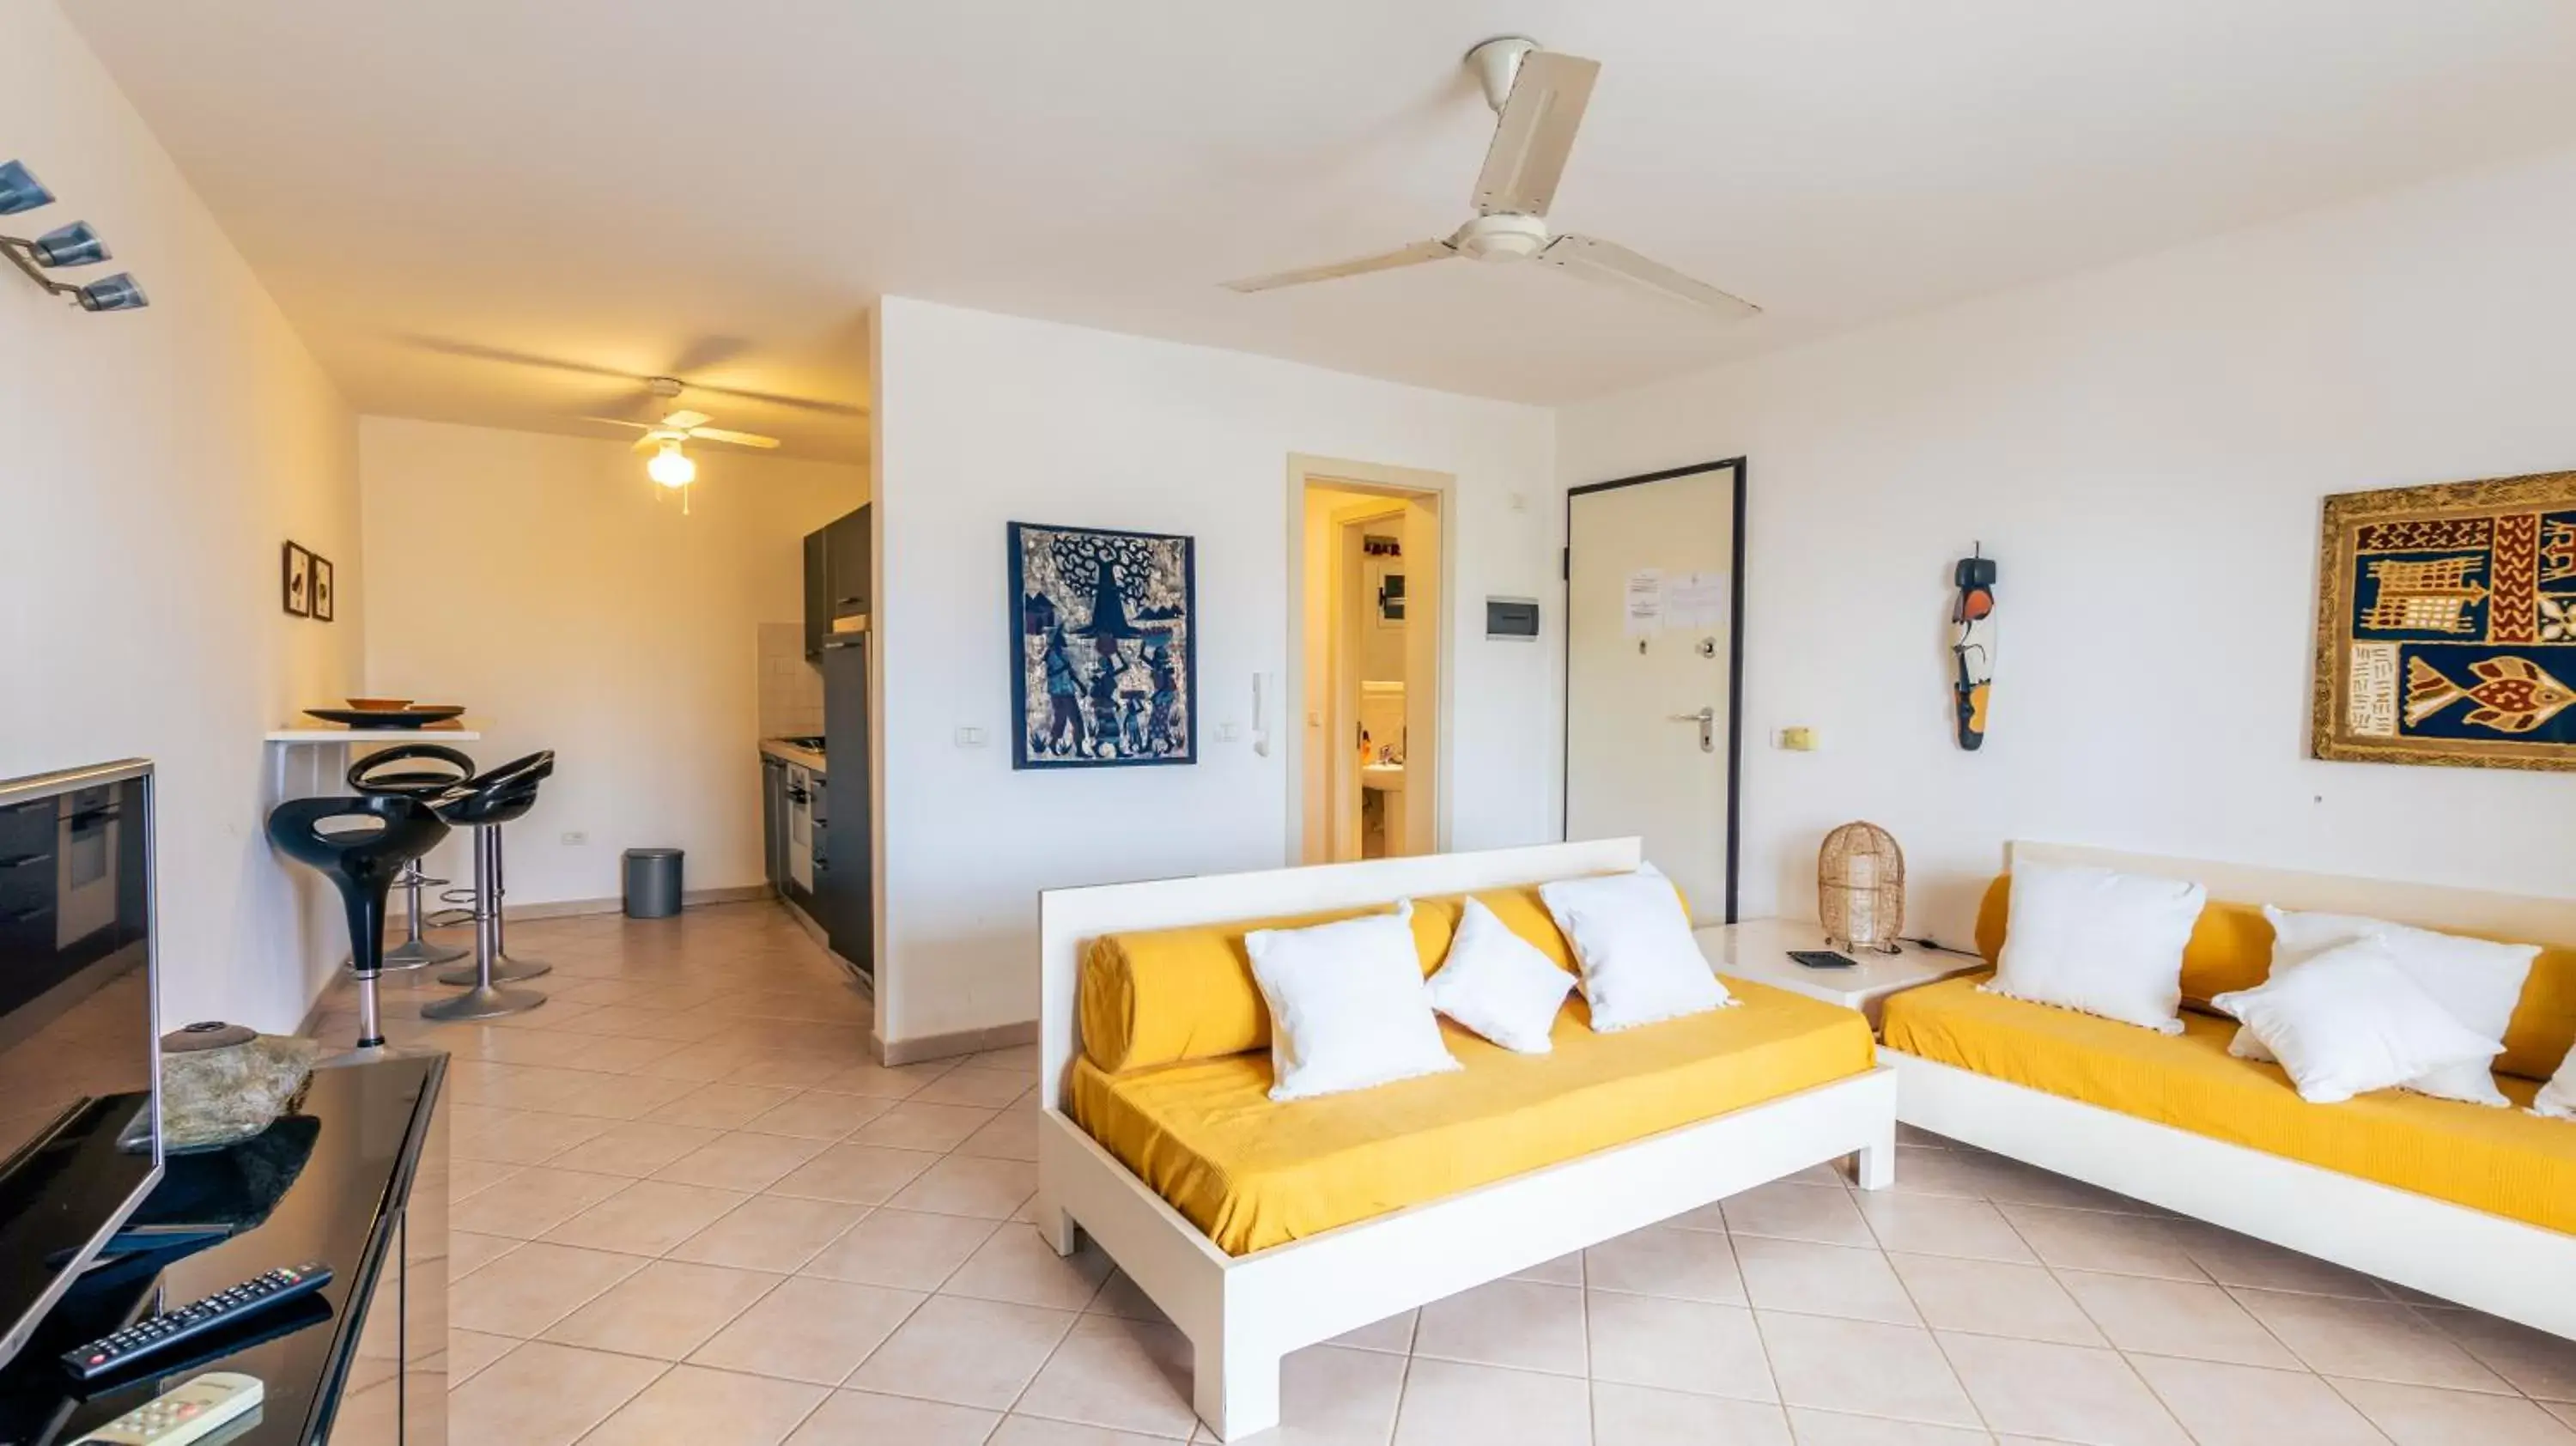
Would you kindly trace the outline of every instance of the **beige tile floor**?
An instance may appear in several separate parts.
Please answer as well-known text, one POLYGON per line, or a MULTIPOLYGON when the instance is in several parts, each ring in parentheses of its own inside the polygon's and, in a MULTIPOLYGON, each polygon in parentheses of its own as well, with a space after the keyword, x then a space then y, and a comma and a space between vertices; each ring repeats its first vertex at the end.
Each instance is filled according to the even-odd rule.
MULTIPOLYGON (((649 923, 602 917, 515 926, 513 948, 556 963, 545 1008, 494 1026, 422 1026, 413 986, 393 991, 396 1039, 454 1051, 453 1440, 478 1446, 879 1443, 1134 1446, 1193 1438, 1185 1342, 1102 1257, 1054 1258, 1020 1217, 1034 1186, 1032 1052, 1024 1048, 893 1070, 866 1063, 865 1001, 774 907, 739 904, 649 923)), ((1909 1134, 1892 1192, 1863 1194, 1822 1168, 1301 1352, 1286 1362, 1281 1444, 1596 1443, 2207 1443, 2576 1443, 2576 1347, 1980 1152, 1909 1134)))

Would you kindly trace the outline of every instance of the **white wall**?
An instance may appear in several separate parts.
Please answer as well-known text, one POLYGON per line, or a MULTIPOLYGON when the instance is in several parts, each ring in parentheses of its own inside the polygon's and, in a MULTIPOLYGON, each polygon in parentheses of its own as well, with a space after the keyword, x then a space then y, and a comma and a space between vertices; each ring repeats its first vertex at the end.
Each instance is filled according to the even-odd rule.
POLYGON ((1813 852, 1826 827, 1857 816, 1888 825, 1908 850, 1916 922, 1964 939, 1977 888, 2015 835, 2543 895, 2576 892, 2576 775, 2310 762, 2305 755, 2320 497, 2333 492, 2576 467, 2576 277, 2564 244, 2576 230, 2576 151, 2237 234, 2106 271, 1990 298, 1561 412, 1559 479, 1569 485, 1739 454, 1749 457, 1744 913, 1813 916, 1813 852), (1978 540, 2000 561, 1998 671, 1992 730, 1982 754, 1960 753, 1946 731, 1949 566, 1978 540), (1765 747, 1765 733, 1795 722, 1819 727, 1823 751, 1801 756, 1765 747))
MULTIPOLYGON (((641 461, 625 443, 369 416, 358 424, 367 539, 367 689, 372 693, 463 704, 486 737, 467 749, 484 767, 550 747, 558 764, 535 809, 507 837, 511 905, 617 897, 621 850, 639 846, 683 847, 690 890, 756 885, 764 878, 759 787, 760 625, 802 618, 802 536, 867 499, 860 468, 693 449, 701 470, 685 516, 679 498, 646 480, 641 461), (587 833, 587 844, 562 843, 564 832, 587 833)), ((462 835, 441 846, 432 868, 462 880, 472 876, 462 835)))
POLYGON ((158 764, 159 951, 164 1022, 224 1017, 271 1029, 292 1028, 338 952, 337 902, 312 874, 272 856, 261 829, 270 789, 261 735, 305 704, 340 696, 356 675, 362 635, 353 417, 174 165, 50 0, 0 0, 0 159, 21 158, 61 199, 55 206, 7 219, 11 234, 31 234, 79 218, 94 222, 115 251, 115 262, 87 275, 131 268, 153 299, 148 311, 93 316, 0 271, 0 636, 0 778, 141 754, 158 764), (279 549, 291 537, 334 559, 343 595, 333 625, 286 617, 279 604, 279 549))
POLYGON ((882 559, 876 618, 883 678, 885 937, 879 1028, 898 1042, 1034 1018, 1036 894, 1045 887, 1283 865, 1288 833, 1287 742, 1297 731, 1272 700, 1273 756, 1256 757, 1249 743, 1253 673, 1288 674, 1289 529, 1303 514, 1286 477, 1292 451, 1456 474, 1454 617, 1453 843, 1462 849, 1528 842, 1554 836, 1554 645, 1486 643, 1479 620, 1485 594, 1541 594, 1556 563, 1546 504, 1553 423, 1545 410, 1434 393, 1266 359, 888 297, 878 313, 877 495, 882 559), (1196 537, 1201 760, 1193 766, 1042 772, 1012 770, 1006 523, 1013 520, 1175 532, 1196 537), (961 724, 987 729, 989 746, 960 749, 951 739, 961 724), (1226 722, 1246 730, 1231 743, 1217 737, 1226 722))

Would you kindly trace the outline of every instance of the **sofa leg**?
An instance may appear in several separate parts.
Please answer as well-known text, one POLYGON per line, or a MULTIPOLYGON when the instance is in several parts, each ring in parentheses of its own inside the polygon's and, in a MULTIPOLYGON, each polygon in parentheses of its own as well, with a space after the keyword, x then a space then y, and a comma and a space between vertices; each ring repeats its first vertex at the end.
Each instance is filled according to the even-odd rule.
POLYGON ((1194 1410, 1221 1441, 1233 1442, 1278 1425, 1280 1413, 1279 1395, 1281 1358, 1276 1354, 1235 1347, 1229 1351, 1220 1333, 1212 1333, 1210 1341, 1194 1341, 1194 1410))
POLYGON ((1036 1230, 1053 1251, 1062 1258, 1074 1255, 1078 1245, 1077 1227, 1072 1217, 1045 1197, 1040 1195, 1032 1204, 1036 1230))
POLYGON ((1857 1186, 1866 1190, 1882 1190, 1890 1187, 1894 1181, 1896 1155, 1894 1131, 1892 1125, 1882 1142, 1861 1149, 1855 1156, 1855 1173, 1857 1186))

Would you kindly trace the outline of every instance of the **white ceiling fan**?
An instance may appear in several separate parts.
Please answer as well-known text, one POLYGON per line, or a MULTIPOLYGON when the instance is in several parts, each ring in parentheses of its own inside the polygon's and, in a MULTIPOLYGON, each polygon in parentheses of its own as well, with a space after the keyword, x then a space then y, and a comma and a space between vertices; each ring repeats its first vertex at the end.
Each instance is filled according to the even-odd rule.
MULTIPOLYGON (((709 426, 710 415, 684 408, 667 412, 656 423, 593 416, 587 420, 640 430, 643 434, 634 445, 634 451, 655 453, 646 466, 649 477, 667 487, 684 487, 694 480, 696 465, 683 451, 686 441, 708 441, 771 450, 781 445, 776 438, 709 426)), ((646 380, 650 394, 662 404, 676 403, 685 387, 678 379, 659 377, 646 380)))
POLYGON ((1608 240, 1551 230, 1545 219, 1601 66, 1597 61, 1545 50, 1526 37, 1502 37, 1477 45, 1464 57, 1498 116, 1497 128, 1472 197, 1477 214, 1450 235, 1371 256, 1223 283, 1233 291, 1251 293, 1466 256, 1481 261, 1538 261, 1588 279, 1627 287, 1730 319, 1754 316, 1761 308, 1608 240))

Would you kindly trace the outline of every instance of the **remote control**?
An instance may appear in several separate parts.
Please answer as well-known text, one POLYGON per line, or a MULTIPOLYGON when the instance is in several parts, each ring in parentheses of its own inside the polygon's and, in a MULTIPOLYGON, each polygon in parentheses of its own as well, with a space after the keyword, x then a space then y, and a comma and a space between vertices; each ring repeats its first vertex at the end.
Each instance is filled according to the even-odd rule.
POLYGON ((257 1378, 233 1372, 210 1372, 196 1377, 80 1438, 73 1446, 180 1446, 200 1439, 257 1409, 263 1398, 264 1386, 257 1378))
POLYGON ((87 1380, 122 1368, 140 1358, 273 1305, 317 1291, 332 1279, 331 1269, 319 1261, 295 1267, 277 1269, 180 1308, 141 1320, 105 1337, 65 1353, 60 1360, 76 1379, 87 1380))

